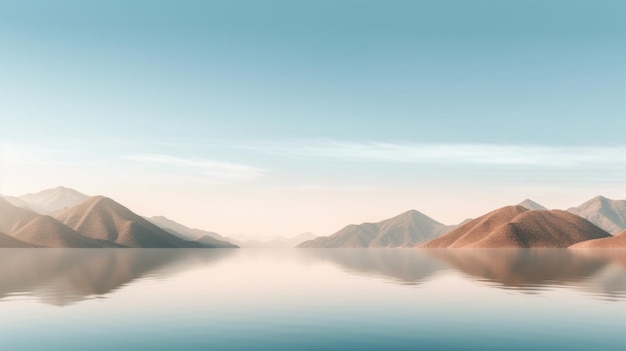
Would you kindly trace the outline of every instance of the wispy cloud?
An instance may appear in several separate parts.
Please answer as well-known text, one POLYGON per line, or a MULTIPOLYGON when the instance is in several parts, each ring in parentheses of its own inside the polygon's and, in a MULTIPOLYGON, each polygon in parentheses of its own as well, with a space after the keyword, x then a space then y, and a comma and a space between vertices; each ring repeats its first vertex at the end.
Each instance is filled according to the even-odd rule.
POLYGON ((626 146, 554 146, 462 143, 410 143, 364 142, 312 141, 306 142, 276 143, 261 143, 245 147, 261 152, 295 158, 310 159, 326 159, 373 162, 449 164, 464 164, 518 166, 572 167, 587 165, 614 164, 626 162, 626 146))
POLYGON ((199 177, 208 183, 223 183, 239 181, 248 181, 257 179, 267 172, 267 170, 251 166, 234 163, 204 159, 184 158, 167 155, 153 154, 132 154, 121 157, 124 159, 145 164, 160 165, 180 169, 191 174, 199 177))

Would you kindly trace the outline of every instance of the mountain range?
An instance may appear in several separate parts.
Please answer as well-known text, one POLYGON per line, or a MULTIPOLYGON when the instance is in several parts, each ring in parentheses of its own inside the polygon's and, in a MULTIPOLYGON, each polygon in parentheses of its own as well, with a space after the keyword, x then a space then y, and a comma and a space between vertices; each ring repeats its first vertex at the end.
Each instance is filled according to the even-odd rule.
POLYGON ((252 240, 248 237, 235 239, 212 232, 188 227, 162 216, 143 218, 112 199, 102 196, 89 196, 72 189, 61 187, 15 197, 0 195, 0 247, 84 247, 89 248, 112 247, 206 247, 215 248, 256 247, 347 248, 446 247, 570 247, 626 247, 626 200, 613 200, 599 196, 566 211, 550 210, 529 198, 514 206, 506 206, 475 219, 468 219, 457 225, 445 225, 414 209, 382 221, 348 225, 330 236, 316 237, 309 232, 292 237, 277 237, 270 240, 252 240))
POLYGON ((422 248, 565 248, 582 241, 611 237, 610 235, 590 222, 569 212, 558 210, 530 210, 519 205, 501 208, 475 219, 444 235, 421 245, 422 248))
POLYGON ((13 204, 0 196, 0 247, 44 247, 95 248, 118 247, 151 248, 236 248, 236 245, 207 236, 200 237, 195 240, 190 240, 182 235, 162 228, 152 223, 111 199, 103 196, 90 197, 71 189, 61 187, 26 196, 12 199, 13 204), (43 214, 31 208, 45 209, 51 213, 58 212, 55 216, 43 214), (84 198, 85 200, 69 208, 64 208, 84 198), (21 201, 26 202, 26 207, 21 201))
POLYGON ((349 225, 337 232, 327 237, 321 237, 301 243, 298 248, 332 248, 336 247, 347 248, 403 247, 413 247, 419 244, 435 238, 450 230, 451 228, 415 210, 411 210, 397 216, 375 223, 364 223, 357 225, 349 225))

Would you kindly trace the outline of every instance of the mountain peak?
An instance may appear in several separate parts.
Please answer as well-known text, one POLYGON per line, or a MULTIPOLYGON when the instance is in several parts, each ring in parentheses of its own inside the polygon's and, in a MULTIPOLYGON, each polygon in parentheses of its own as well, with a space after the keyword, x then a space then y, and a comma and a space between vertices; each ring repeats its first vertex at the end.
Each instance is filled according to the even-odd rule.
POLYGON ((530 210, 548 210, 547 208, 540 204, 530 199, 526 199, 521 202, 518 205, 530 210))
POLYGON ((73 189, 62 186, 59 186, 55 188, 43 190, 39 192, 27 194, 17 197, 28 204, 39 212, 46 214, 51 214, 57 211, 74 206, 88 199, 89 196, 73 189))

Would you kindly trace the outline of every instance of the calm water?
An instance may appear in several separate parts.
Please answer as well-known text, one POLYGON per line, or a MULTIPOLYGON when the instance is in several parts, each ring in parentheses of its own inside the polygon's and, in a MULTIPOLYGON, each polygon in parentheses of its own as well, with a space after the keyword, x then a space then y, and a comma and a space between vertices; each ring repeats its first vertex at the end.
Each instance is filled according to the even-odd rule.
POLYGON ((476 350, 623 350, 626 343, 626 251, 510 250, 260 250, 250 249, 228 250, 5 250, 0 250, 0 344, 3 350, 389 350, 443 349, 476 350))

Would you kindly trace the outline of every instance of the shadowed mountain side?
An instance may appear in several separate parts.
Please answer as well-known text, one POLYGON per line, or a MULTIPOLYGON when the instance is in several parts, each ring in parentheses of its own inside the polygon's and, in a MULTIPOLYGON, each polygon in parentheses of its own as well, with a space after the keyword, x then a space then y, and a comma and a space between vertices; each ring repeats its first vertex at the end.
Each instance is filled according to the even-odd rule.
POLYGON ((501 249, 497 250, 473 249, 456 250, 436 249, 431 249, 423 251, 446 263, 451 267, 470 276, 476 277, 483 281, 487 281, 504 287, 515 288, 519 290, 532 291, 542 286, 557 284, 562 285, 571 285, 575 282, 581 281, 595 274, 611 262, 609 258, 605 257, 594 258, 576 254, 569 250, 557 249, 501 249))
POLYGON ((596 248, 600 249, 604 248, 608 249, 613 248, 626 248, 626 230, 614 236, 610 237, 580 242, 569 247, 572 248, 581 249, 590 248, 596 248))
POLYGON ((0 234, 0 248, 33 248, 38 247, 38 246, 30 244, 23 242, 5 234, 1 233, 0 234))
POLYGON ((626 200, 614 200, 608 199, 602 196, 597 196, 584 203, 579 206, 568 209, 567 211, 584 218, 588 220, 604 230, 612 234, 616 234, 626 229, 626 200))
POLYGON ((89 196, 72 189, 61 186, 55 188, 44 190, 34 194, 27 194, 17 197, 21 200, 29 204, 30 208, 42 213, 51 215, 72 207, 87 200, 89 196))
POLYGON ((26 209, 13 206, 4 199, 0 199, 0 231, 18 240, 36 246, 53 247, 98 248, 107 246, 102 243, 92 239, 85 237, 51 217, 38 214, 26 209))
POLYGON ((375 248, 398 247, 411 247, 442 235, 449 227, 436 221, 417 211, 411 210, 392 218, 375 223, 365 223, 358 225, 350 225, 330 236, 326 237, 319 237, 313 240, 304 242, 296 247, 301 248, 375 248))
POLYGON ((600 238, 609 237, 610 235, 583 218, 564 211, 556 210, 545 211, 541 210, 529 210, 521 206, 507 206, 484 215, 438 238, 421 245, 424 248, 565 248, 578 242, 600 238))
POLYGON ((100 196, 96 196, 64 212, 57 217, 61 222, 85 236, 95 239, 108 241, 128 247, 141 248, 195 248, 202 247, 200 243, 184 240, 160 228, 111 199, 100 196))
MULTIPOLYGON (((196 241, 202 245, 202 247, 209 248, 238 248, 238 246, 230 243, 230 242, 219 240, 211 236, 207 235, 205 235, 196 240, 196 241)), ((172 233, 175 234, 177 233, 172 233)))
POLYGON ((404 284, 420 284, 427 281, 438 272, 446 269, 446 265, 426 254, 422 250, 402 249, 377 249, 363 250, 341 249, 312 249, 310 250, 299 250, 307 259, 327 261, 351 273, 355 273, 365 275, 385 278, 404 284))
POLYGON ((74 303, 85 299, 104 296, 147 275, 165 275, 178 273, 192 268, 199 264, 214 263, 227 257, 235 250, 214 250, 126 249, 94 250, 85 249, 59 250, 18 250, 2 249, 0 253, 0 300, 10 295, 29 295, 36 296, 46 303, 62 306, 74 303))
POLYGON ((197 241, 209 247, 234 248, 239 247, 231 243, 231 239, 224 237, 217 233, 194 228, 190 228, 167 218, 163 216, 154 216, 156 217, 146 218, 147 220, 168 232, 185 240, 193 241, 197 241))

